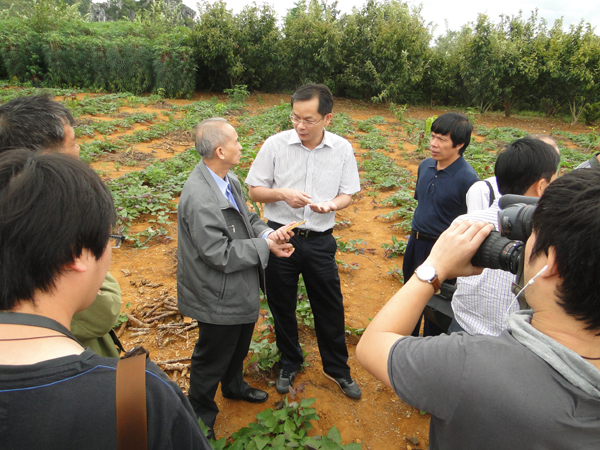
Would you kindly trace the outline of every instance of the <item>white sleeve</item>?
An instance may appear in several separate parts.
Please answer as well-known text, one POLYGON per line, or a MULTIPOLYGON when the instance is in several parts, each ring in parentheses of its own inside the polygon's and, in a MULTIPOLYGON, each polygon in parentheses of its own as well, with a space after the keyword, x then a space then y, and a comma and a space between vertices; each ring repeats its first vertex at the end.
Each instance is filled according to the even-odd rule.
POLYGON ((478 181, 471 186, 466 195, 467 213, 469 214, 473 212, 489 208, 490 202, 489 187, 485 181, 478 181))

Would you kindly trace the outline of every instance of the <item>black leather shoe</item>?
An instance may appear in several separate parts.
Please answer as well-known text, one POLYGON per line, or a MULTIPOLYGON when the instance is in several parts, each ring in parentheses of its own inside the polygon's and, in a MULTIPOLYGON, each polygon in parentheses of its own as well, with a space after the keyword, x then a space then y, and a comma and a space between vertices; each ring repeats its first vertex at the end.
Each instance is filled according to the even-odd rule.
POLYGON ((267 400, 269 396, 266 392, 259 389, 254 388, 250 388, 244 395, 237 397, 228 397, 224 395, 225 398, 240 400, 243 400, 250 403, 262 403, 267 400))

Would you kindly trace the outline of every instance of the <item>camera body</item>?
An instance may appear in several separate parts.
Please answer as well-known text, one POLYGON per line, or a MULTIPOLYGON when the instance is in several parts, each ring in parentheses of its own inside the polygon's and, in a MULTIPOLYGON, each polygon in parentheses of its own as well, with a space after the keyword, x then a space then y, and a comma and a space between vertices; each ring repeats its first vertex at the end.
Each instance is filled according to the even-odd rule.
POLYGON ((532 230, 532 217, 538 202, 537 198, 514 195, 505 195, 500 200, 499 205, 501 209, 498 214, 499 231, 492 231, 479 248, 471 261, 474 266, 479 267, 504 270, 519 275, 522 270, 522 257, 525 243, 531 234, 532 230))
MULTIPOLYGON (((513 285, 513 293, 517 293, 523 285, 523 256, 526 242, 532 231, 532 217, 538 202, 538 198, 507 194, 500 199, 499 204, 501 209, 498 214, 499 231, 492 231, 478 249, 471 261, 473 266, 507 271, 517 275, 517 281, 513 285), (515 292, 515 287, 519 289, 515 292)), ((445 332, 454 316, 450 303, 456 287, 447 283, 442 283, 442 292, 430 299, 424 313, 428 318, 445 332)), ((522 293, 518 298, 522 309, 528 308, 522 293)))

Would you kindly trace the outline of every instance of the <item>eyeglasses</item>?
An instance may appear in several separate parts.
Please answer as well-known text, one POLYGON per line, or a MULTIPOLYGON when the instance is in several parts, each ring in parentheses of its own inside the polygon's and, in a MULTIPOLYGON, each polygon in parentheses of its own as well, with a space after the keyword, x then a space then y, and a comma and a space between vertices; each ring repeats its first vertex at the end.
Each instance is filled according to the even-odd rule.
POLYGON ((298 125, 302 123, 307 127, 311 127, 316 125, 318 123, 323 120, 322 116, 321 119, 317 121, 305 120, 299 118, 294 115, 290 115, 290 119, 294 124, 298 125))
POLYGON ((125 239, 125 235, 121 235, 111 234, 110 236, 111 246, 113 249, 120 248, 125 239))

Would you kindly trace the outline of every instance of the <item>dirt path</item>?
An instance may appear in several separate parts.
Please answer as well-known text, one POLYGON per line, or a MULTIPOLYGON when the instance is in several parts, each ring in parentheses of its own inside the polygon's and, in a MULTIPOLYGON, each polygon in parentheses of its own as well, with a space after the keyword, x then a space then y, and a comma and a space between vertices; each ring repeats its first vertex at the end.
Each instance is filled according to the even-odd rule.
MULTIPOLYGON (((351 372, 364 393, 362 399, 357 401, 346 398, 335 385, 324 377, 313 330, 301 326, 300 340, 308 354, 308 367, 297 376, 296 385, 302 387, 301 398, 316 398, 315 409, 321 420, 314 423, 314 434, 325 434, 333 426, 337 427, 345 443, 358 442, 363 444, 363 449, 426 449, 428 445, 428 430, 429 416, 405 404, 391 391, 365 371, 355 359, 356 337, 348 335, 351 372)), ((346 311, 346 324, 353 328, 364 328, 401 285, 389 272, 403 264, 401 258, 385 258, 382 243, 392 243, 392 235, 402 239, 405 234, 380 217, 394 208, 379 204, 394 191, 373 191, 368 188, 355 196, 351 206, 337 214, 336 221, 343 221, 346 226, 333 233, 343 241, 363 239, 360 248, 365 250, 363 254, 339 253, 338 259, 355 268, 342 271, 341 275, 346 311)), ((170 239, 150 241, 150 247, 142 250, 126 245, 113 253, 111 272, 118 280, 123 290, 123 311, 139 318, 160 301, 167 305, 176 300, 176 214, 171 214, 172 224, 166 226, 170 239)), ((125 346, 143 345, 148 348, 154 361, 177 361, 172 364, 188 364, 198 333, 193 328, 178 335, 167 332, 167 328, 154 328, 146 335, 142 327, 130 323, 122 336, 125 346)), ((133 145, 127 157, 117 154, 102 157, 92 165, 109 178, 119 177, 129 171, 138 170, 147 163, 144 154, 154 158, 168 158, 193 145, 190 135, 171 138, 133 145), (135 165, 126 166, 127 158, 135 160, 135 165)), ((404 142, 402 151, 397 146, 402 141, 397 120, 385 106, 340 99, 334 109, 336 113, 345 112, 356 122, 377 115, 384 117, 386 123, 377 127, 388 134, 391 149, 384 153, 415 174, 418 162, 410 157, 416 145, 404 142)), ((251 385, 266 390, 271 396, 266 404, 255 405, 224 399, 218 391, 216 398, 220 411, 215 428, 217 437, 229 436, 235 431, 253 421, 256 414, 283 398, 275 390, 273 376, 246 376, 251 385)), ((584 133, 588 128, 581 126, 572 129, 564 122, 542 118, 506 118, 498 114, 477 117, 477 125, 515 127, 534 133, 549 133, 552 129, 584 133)), ((251 114, 290 99, 285 95, 260 94, 250 97, 246 110, 251 114)), ((406 113, 407 117, 421 120, 444 112, 439 109, 412 107, 406 113)), ((187 368, 168 372, 186 390, 189 382, 187 368)), ((158 120, 165 120, 163 109, 143 107, 136 110, 157 113, 158 120)), ((350 139, 360 162, 365 152, 356 139, 350 139)), ((163 326, 180 319, 175 313, 159 321, 163 326)), ((137 125, 134 129, 110 135, 110 139, 150 125, 137 125)), ((137 220, 133 230, 142 230, 150 224, 137 220)), ((197 94, 193 100, 208 100, 213 94, 197 94)), ((266 327, 259 322, 255 330, 261 331, 266 327)), ((178 104, 190 103, 185 101, 172 101, 178 104)), ((235 126, 238 121, 234 118, 230 121, 235 126)), ((92 138, 83 138, 82 143, 92 138)))

